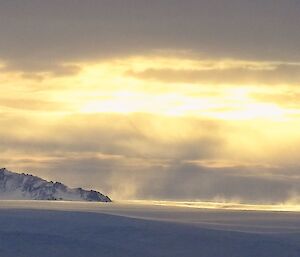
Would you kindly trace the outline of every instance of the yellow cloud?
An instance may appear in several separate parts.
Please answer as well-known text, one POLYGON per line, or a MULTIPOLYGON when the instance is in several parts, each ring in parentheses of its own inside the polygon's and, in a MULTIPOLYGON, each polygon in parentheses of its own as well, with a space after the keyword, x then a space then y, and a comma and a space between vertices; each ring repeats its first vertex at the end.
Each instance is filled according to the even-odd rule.
MULTIPOLYGON (((235 160, 241 158, 251 162, 249 155, 262 161, 280 155, 274 150, 277 144, 283 144, 285 149, 298 139, 300 111, 297 104, 299 93, 293 85, 281 83, 275 87, 259 83, 230 84, 228 80, 222 85, 184 81, 172 82, 135 77, 127 72, 140 72, 150 69, 162 70, 170 68, 179 72, 188 70, 205 71, 209 70, 213 77, 213 71, 227 70, 232 72, 232 76, 239 76, 238 70, 271 72, 275 74, 280 63, 270 62, 253 62, 237 60, 201 60, 159 56, 139 56, 120 59, 105 60, 98 63, 76 63, 67 65, 78 67, 78 72, 61 75, 37 73, 39 79, 14 72, 0 73, 0 109, 2 120, 13 127, 8 132, 3 127, 0 131, 4 137, 16 139, 20 145, 29 138, 34 142, 40 142, 49 137, 56 147, 60 141, 70 146, 74 137, 80 137, 79 131, 86 127, 84 143, 76 145, 76 148, 89 149, 87 148, 99 149, 100 143, 95 145, 92 138, 88 137, 89 131, 107 134, 109 131, 111 140, 122 132, 126 136, 115 143, 113 151, 128 151, 134 155, 139 153, 155 156, 162 153, 157 149, 166 149, 175 142, 176 147, 171 148, 168 157, 191 154, 197 155, 202 151, 196 147, 192 151, 189 147, 194 143, 202 145, 203 138, 213 145, 213 138, 225 140, 226 144, 219 148, 216 158, 235 160), (214 123, 221 129, 209 127, 207 122, 214 123), (13 124, 22 124, 20 120, 26 125, 16 127, 13 124), (188 146, 182 146, 182 142, 189 142, 188 146), (282 92, 291 97, 281 97, 282 92), (156 142, 156 146, 150 142, 156 142)), ((106 140, 105 147, 109 144, 106 140)))
MULTIPOLYGON (((23 74, 11 72, 0 76, 2 101, 2 110, 13 107, 19 109, 14 111, 29 110, 44 113, 48 110, 54 110, 58 113, 67 115, 74 113, 120 113, 124 114, 137 113, 149 113, 168 116, 191 116, 215 119, 236 120, 266 119, 283 120, 299 115, 299 110, 284 106, 277 102, 269 102, 256 96, 258 94, 269 92, 274 90, 260 83, 254 84, 249 80, 252 84, 245 83, 238 85, 234 82, 240 70, 276 72, 277 66, 283 64, 274 62, 261 62, 234 60, 201 60, 159 56, 139 56, 120 59, 106 60, 99 63, 81 63, 64 65, 78 68, 78 72, 61 76, 57 76, 49 74, 40 74, 42 80, 36 80, 24 77, 23 74), (171 83, 144 78, 138 78, 131 76, 128 72, 141 72, 151 69, 159 70, 170 69, 180 72, 185 71, 210 71, 209 76, 214 77, 214 71, 229 70, 234 83, 231 85, 227 77, 226 82, 219 86, 209 82, 201 83, 192 83, 179 81, 171 83)), ((278 88, 292 88, 287 85, 278 88)))

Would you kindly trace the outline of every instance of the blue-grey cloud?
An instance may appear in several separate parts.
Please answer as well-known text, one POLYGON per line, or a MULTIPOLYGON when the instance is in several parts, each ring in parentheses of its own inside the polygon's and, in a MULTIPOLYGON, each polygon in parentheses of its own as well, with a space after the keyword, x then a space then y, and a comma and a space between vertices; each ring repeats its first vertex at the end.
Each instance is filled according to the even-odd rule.
POLYGON ((186 1, 176 0, 153 1, 141 0, 94 0, 80 1, 66 0, 60 1, 56 0, 50 1, 29 0, 25 2, 21 0, 5 1, 0 1, 0 56, 11 68, 31 70, 63 70, 58 64, 62 62, 134 55, 148 53, 158 49, 175 49, 192 51, 196 55, 201 55, 218 58, 227 57, 242 59, 285 60, 299 60, 298 56, 300 37, 298 26, 300 22, 300 5, 298 1, 292 0, 282 1, 272 0, 258 1, 236 0, 225 1, 213 0, 190 0, 186 1))

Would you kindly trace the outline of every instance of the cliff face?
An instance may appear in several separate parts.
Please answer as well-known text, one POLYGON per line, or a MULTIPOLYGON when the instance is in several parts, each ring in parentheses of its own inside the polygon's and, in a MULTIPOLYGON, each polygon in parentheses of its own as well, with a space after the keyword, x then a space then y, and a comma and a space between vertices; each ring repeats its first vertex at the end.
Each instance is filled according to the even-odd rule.
POLYGON ((38 177, 22 173, 23 174, 16 173, 9 171, 4 168, 0 168, 0 199, 15 200, 58 200, 81 201, 108 202, 111 202, 111 199, 107 196, 104 195, 99 192, 92 190, 85 190, 81 188, 70 188, 63 184, 58 182, 50 182, 38 177))

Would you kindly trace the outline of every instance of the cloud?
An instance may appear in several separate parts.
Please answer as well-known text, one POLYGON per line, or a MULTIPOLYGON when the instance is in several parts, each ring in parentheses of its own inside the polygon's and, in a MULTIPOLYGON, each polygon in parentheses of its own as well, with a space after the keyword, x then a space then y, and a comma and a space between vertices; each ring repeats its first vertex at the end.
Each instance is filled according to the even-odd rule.
MULTIPOLYGON (((296 157, 299 151, 300 144, 292 134, 290 139, 277 137, 276 133, 281 133, 282 127, 267 136, 266 126, 258 125, 256 129, 251 122, 238 124, 190 118, 161 117, 154 115, 136 114, 126 115, 98 114, 65 116, 59 119, 49 120, 39 120, 26 117, 1 116, 1 123, 6 125, 0 128, 1 164, 13 170, 27 172, 53 180, 61 181, 71 185, 98 189, 110 195, 115 199, 127 198, 180 199, 199 199, 203 200, 222 199, 238 200, 248 202, 279 202, 287 200, 291 191, 300 193, 298 171, 299 164, 296 157), (290 148, 294 144, 294 151, 290 148)), ((294 130, 285 133, 297 133, 297 126, 294 130)))
POLYGON ((72 115, 62 118, 53 120, 36 120, 35 116, 26 118, 22 117, 12 117, 6 118, 2 117, 2 122, 4 122, 11 128, 3 127, 0 130, 1 136, 1 149, 8 149, 18 148, 24 150, 35 152, 48 152, 52 153, 56 151, 77 152, 102 152, 108 154, 124 155, 130 157, 159 158, 179 158, 183 156, 208 156, 213 154, 215 148, 221 143, 222 139, 217 135, 210 135, 214 131, 218 131, 218 125, 213 122, 205 121, 195 121, 186 119, 174 118, 165 118, 153 115, 139 114, 126 115, 98 114, 91 115, 72 115), (198 147, 192 147, 196 140, 198 147), (194 131, 193 136, 189 135, 190 131, 194 131), (14 124, 20 124, 16 127, 14 124), (168 130, 173 127, 172 131, 168 130))
POLYGON ((11 1, 2 1, 0 5, 0 30, 2 35, 0 45, 0 58, 9 64, 10 68, 28 71, 57 70, 60 63, 87 61, 149 53, 158 50, 168 50, 191 51, 198 55, 214 58, 226 58, 257 60, 273 60, 298 61, 299 43, 300 38, 298 33, 299 15, 299 2, 291 0, 282 2, 273 0, 254 2, 235 0, 225 3, 215 0, 207 0, 201 1, 191 0, 187 1, 173 0, 162 1, 156 0, 150 2, 146 0, 109 1, 105 0, 98 1, 90 0, 84 2, 67 0, 63 1, 46 1, 30 0, 25 2, 21 0, 11 1))
MULTIPOLYGON (((222 85, 234 85, 238 86, 243 85, 292 85, 297 86, 300 82, 300 64, 281 64, 271 63, 267 64, 262 62, 260 67, 259 63, 254 66, 244 66, 245 64, 237 62, 236 65, 241 67, 226 67, 224 68, 212 67, 193 69, 179 69, 171 68, 159 69, 151 68, 141 71, 128 71, 127 74, 134 77, 145 80, 155 80, 167 83, 186 83, 222 85)), ((219 61, 215 61, 215 66, 223 64, 219 61)))
POLYGON ((284 201, 292 193, 299 193, 298 179, 300 142, 299 103, 299 42, 300 4, 296 1, 257 1, 179 0, 114 0, 61 1, 15 0, 0 2, 0 123, 0 162, 13 170, 26 171, 75 186, 92 187, 101 190, 115 198, 208 199, 220 198, 262 202, 284 201))
POLYGON ((285 179, 278 179, 272 176, 266 177, 262 177, 258 175, 248 176, 243 176, 243 169, 236 170, 234 176, 231 171, 228 175, 225 168, 217 170, 210 168, 198 167, 191 165, 177 165, 169 170, 163 172, 167 173, 162 180, 156 181, 154 176, 149 184, 149 181, 141 186, 139 193, 141 196, 149 199, 171 199, 182 199, 187 200, 191 199, 206 200, 216 199, 237 200, 248 202, 260 203, 273 202, 278 202, 286 200, 289 196, 289 192, 293 187, 298 193, 300 189, 296 181, 292 182, 285 179), (151 185, 156 185, 153 189, 151 185))
POLYGON ((45 111, 49 112, 54 111, 58 111, 63 109, 65 110, 69 108, 69 107, 64 104, 60 102, 49 101, 45 100, 29 99, 8 98, 0 97, 0 108, 4 108, 19 109, 28 111, 33 110, 45 111))
POLYGON ((298 90, 285 89, 287 90, 282 90, 278 92, 271 92, 257 93, 253 93, 252 96, 253 97, 259 101, 276 103, 287 108, 299 109, 300 105, 299 102, 300 96, 300 92, 298 92, 298 90))

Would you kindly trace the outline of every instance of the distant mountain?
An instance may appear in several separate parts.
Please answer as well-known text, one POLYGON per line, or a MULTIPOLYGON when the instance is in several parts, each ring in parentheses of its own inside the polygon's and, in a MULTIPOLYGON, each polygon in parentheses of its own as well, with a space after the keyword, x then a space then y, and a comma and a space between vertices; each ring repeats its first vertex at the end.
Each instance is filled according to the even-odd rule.
POLYGON ((57 200, 80 201, 107 202, 111 202, 111 199, 107 196, 104 195, 99 192, 92 190, 85 190, 81 188, 70 188, 63 184, 58 182, 50 182, 36 176, 31 175, 22 173, 22 174, 11 172, 4 168, 0 168, 0 199, 15 200, 57 200))

